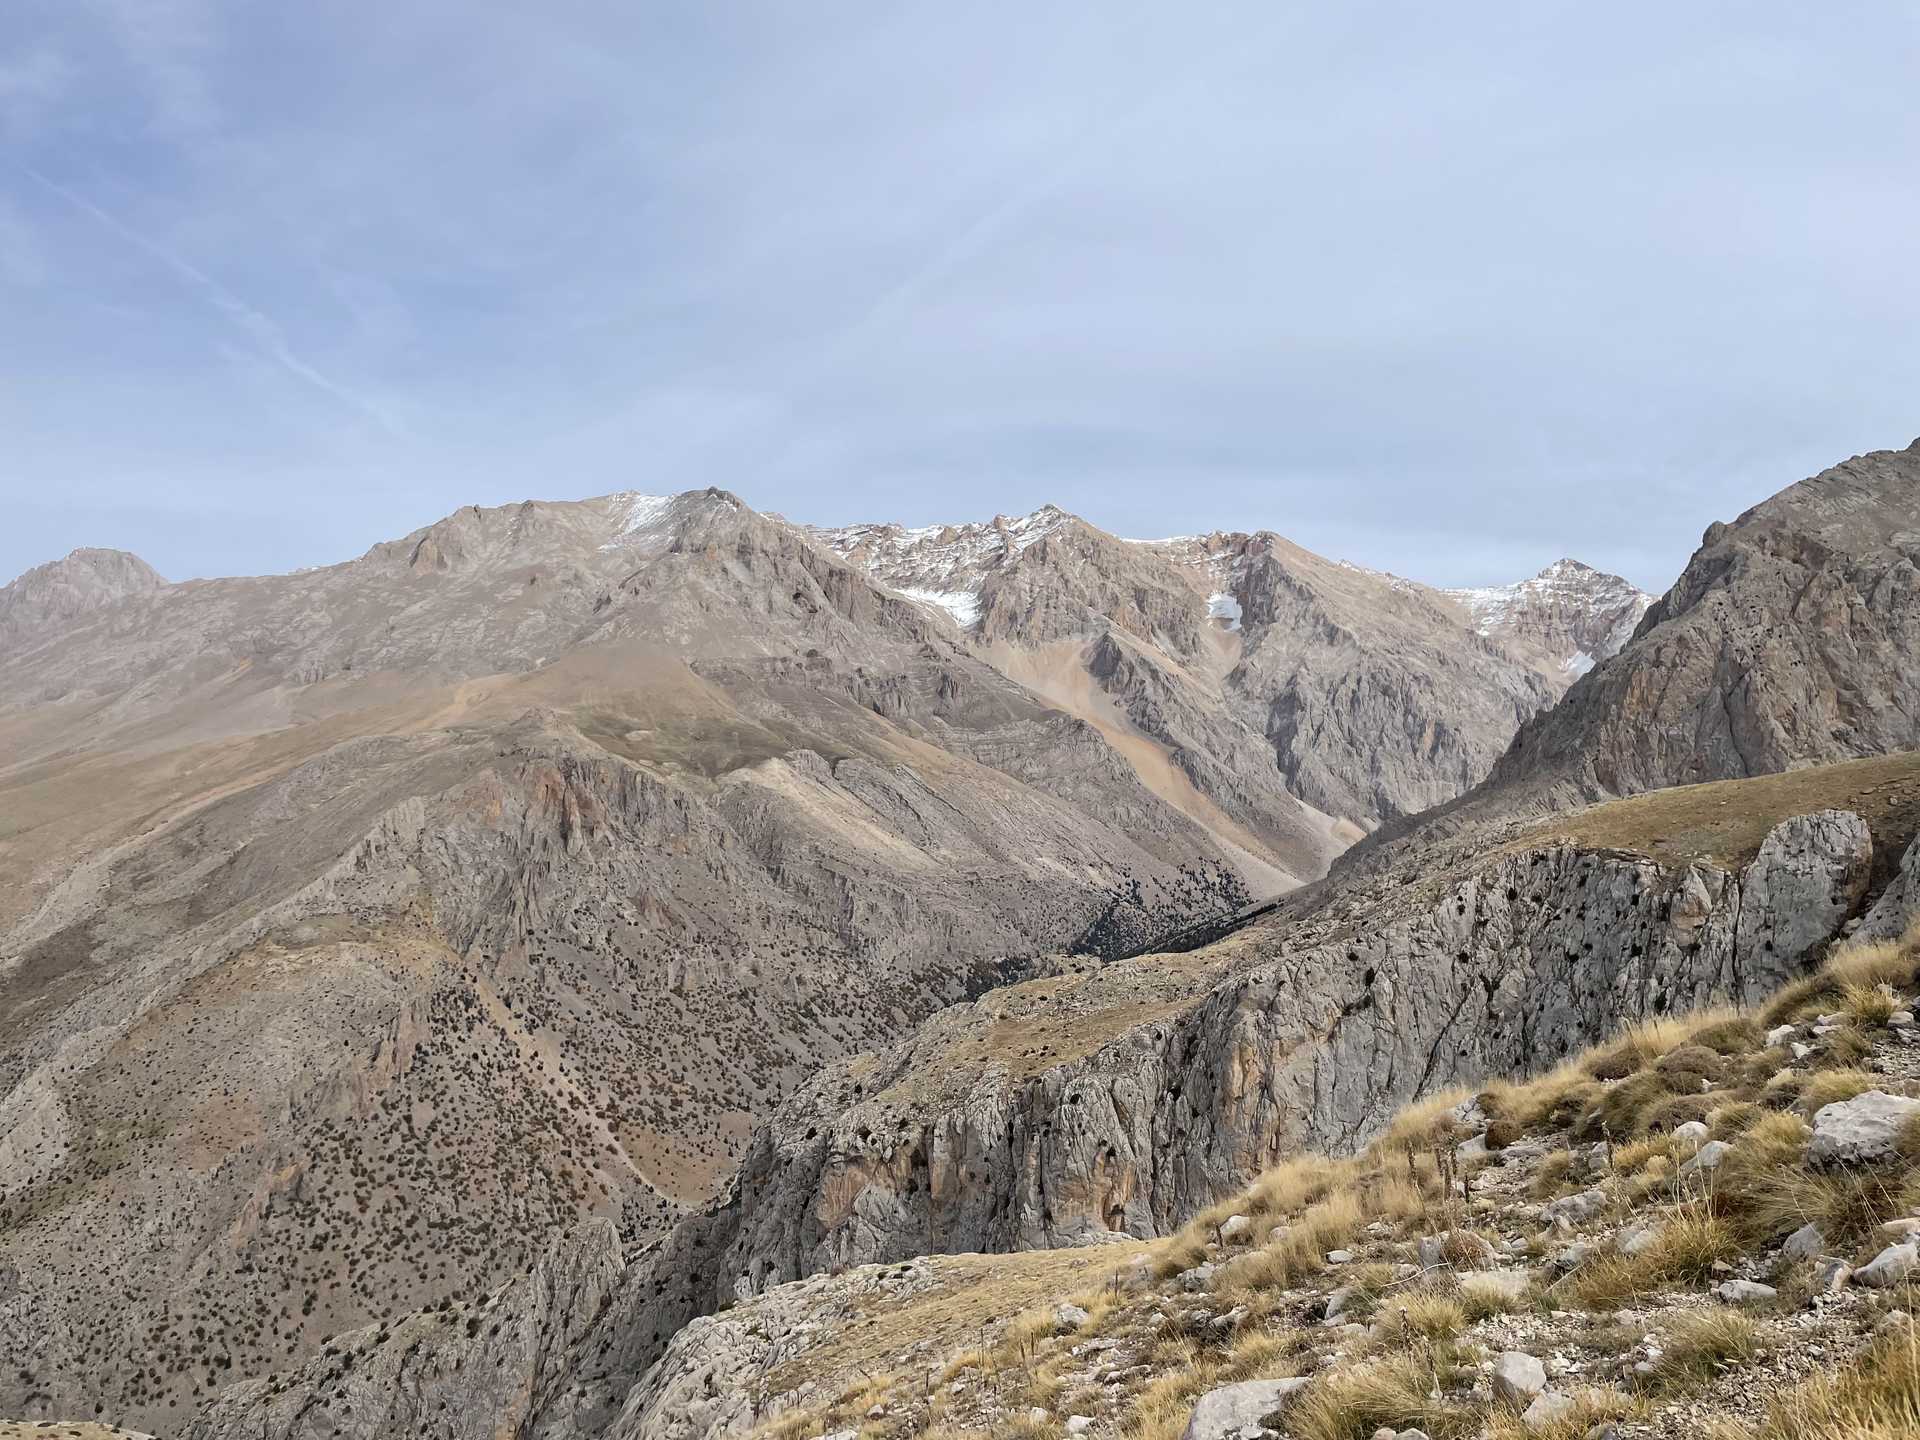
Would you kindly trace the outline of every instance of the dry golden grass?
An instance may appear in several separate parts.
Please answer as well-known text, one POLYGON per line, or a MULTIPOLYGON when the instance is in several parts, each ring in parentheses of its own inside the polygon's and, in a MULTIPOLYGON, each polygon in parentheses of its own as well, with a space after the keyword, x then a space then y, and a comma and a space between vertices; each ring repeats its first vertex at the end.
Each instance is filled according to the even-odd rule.
POLYGON ((1642 1170, 1655 1159, 1672 1161, 1674 1141, 1670 1134, 1663 1133, 1646 1137, 1615 1148, 1613 1154, 1613 1169, 1617 1174, 1630 1175, 1642 1170))
POLYGON ((1871 1040, 1866 1032, 1851 1024, 1844 1024, 1820 1040, 1809 1063, 1819 1069, 1838 1069, 1858 1066, 1871 1051, 1871 1040))
POLYGON ((1325 1268, 1325 1254, 1346 1246, 1366 1221, 1359 1194, 1352 1187, 1334 1191, 1299 1213, 1283 1236, 1227 1266, 1216 1279, 1219 1288, 1287 1288, 1325 1268))
POLYGON ((1530 1182, 1530 1193, 1537 1199, 1550 1199, 1558 1196, 1566 1190, 1573 1160, 1572 1151, 1563 1148, 1542 1157, 1530 1182))
POLYGON ((1884 984, 1896 987, 1911 987, 1916 981, 1916 964, 1920 962, 1920 923, 1916 923, 1898 941, 1857 943, 1840 946, 1820 972, 1783 987, 1761 1011, 1761 1022, 1768 1027, 1805 1020, 1836 1006, 1849 989, 1871 991, 1884 984))
POLYGON ((1855 1365, 1834 1375, 1822 1375, 1795 1388, 1774 1403, 1758 1440, 1909 1440, 1920 1433, 1920 1336, 1908 1325, 1871 1348, 1855 1365))
POLYGON ((1516 1312, 1527 1304, 1526 1299, 1512 1297, 1484 1276, 1469 1274, 1461 1277, 1459 1284, 1459 1300, 1468 1321, 1477 1322, 1499 1314, 1516 1312))
POLYGON ((1381 1427, 1422 1429, 1434 1440, 1452 1440, 1472 1433, 1480 1423, 1475 1410, 1431 1398, 1437 1379, 1444 1376, 1448 1363, 1440 1350, 1421 1346, 1417 1351, 1321 1375, 1301 1391, 1286 1411, 1287 1431, 1298 1440, 1346 1440, 1368 1436, 1381 1427))
POLYGON ((1438 1143, 1459 1138, 1459 1127, 1448 1113, 1472 1097, 1472 1092, 1462 1087, 1454 1087, 1432 1094, 1402 1109, 1375 1144, 1380 1151, 1398 1152, 1431 1150, 1438 1143))
POLYGON ((1608 1421, 1645 1418, 1644 1406, 1632 1399, 1617 1392, 1595 1389, 1570 1391, 1575 1406, 1555 1421, 1530 1426, 1516 1413, 1504 1409, 1491 1416, 1481 1440, 1583 1440, 1594 1427, 1608 1421))
POLYGON ((1135 1398, 1126 1433, 1135 1440, 1176 1440, 1185 1429, 1195 1400, 1209 1388, 1246 1379, 1282 1378, 1296 1373, 1288 1346, 1269 1333, 1243 1336, 1224 1356, 1203 1355, 1188 1342, 1175 1354, 1176 1364, 1155 1365, 1164 1372, 1135 1398))
POLYGON ((1420 1185, 1415 1178, 1399 1172, 1388 1172, 1370 1187, 1366 1196, 1366 1208, 1374 1217, 1401 1222, 1422 1218, 1428 1213, 1432 1202, 1428 1190, 1420 1185))
POLYGON ((1849 809, 1866 820, 1878 841, 1920 831, 1920 753, 1909 752, 1792 771, 1777 775, 1669 788, 1599 805, 1573 815, 1551 818, 1512 843, 1516 850, 1538 845, 1545 837, 1562 837, 1583 846, 1630 850, 1673 865, 1705 860, 1734 869, 1753 859, 1767 833, 1783 819, 1825 808, 1849 809))
POLYGON ((1842 985, 1838 1006, 1857 1025, 1870 1027, 1884 1026, 1893 1013, 1899 1008, 1892 994, 1877 985, 1850 982, 1842 985))
POLYGON ((1672 1320, 1661 1333, 1662 1352, 1653 1379, 1653 1387, 1668 1391, 1689 1388, 1708 1380, 1724 1370, 1751 1363, 1760 1353, 1760 1333, 1756 1322, 1746 1314, 1726 1307, 1716 1307, 1704 1311, 1683 1313, 1672 1320))
POLYGON ((1395 1334, 1415 1334, 1429 1340, 1451 1339, 1467 1327, 1468 1319, 1463 1299, 1435 1288, 1423 1288, 1388 1298, 1376 1312, 1376 1318, 1384 1320, 1395 1334))
MULTIPOLYGON (((1660 1200, 1654 1245, 1634 1258, 1603 1253, 1545 1292, 1511 1300, 1474 1275, 1398 1282, 1387 1264, 1351 1263, 1327 1281, 1353 1287, 1348 1313, 1377 1327, 1353 1363, 1326 1371, 1288 1407, 1287 1425, 1297 1440, 1366 1440, 1378 1427, 1423 1428, 1436 1440, 1482 1433, 1494 1440, 1519 1440, 1518 1417, 1433 1398, 1455 1380, 1466 1327, 1495 1314, 1540 1304, 1607 1310, 1663 1290, 1711 1285, 1726 1262, 1814 1220, 1837 1249, 1874 1244, 1880 1221, 1920 1204, 1920 1123, 1894 1163, 1876 1170, 1820 1175, 1804 1166, 1809 1115, 1821 1105, 1896 1083, 1848 1063, 1887 1000, 1878 985, 1911 981, 1920 928, 1901 946, 1848 947, 1786 998, 1816 1012, 1843 1006, 1854 1022, 1829 1035, 1816 1060, 1785 1078, 1755 1016, 1723 1011, 1647 1023, 1529 1083, 1493 1083, 1475 1097, 1504 1141, 1548 1129, 1609 1136, 1615 1204, 1660 1200), (1676 1200, 1675 1168, 1687 1156, 1668 1128, 1696 1115, 1733 1146, 1716 1170, 1690 1178, 1676 1200)), ((1298 1156, 1204 1213, 1150 1252, 1161 1277, 1227 1253, 1212 1282, 1217 1297, 1248 1309, 1230 1341, 1171 1325, 1152 1341, 1148 1361, 1160 1374, 1127 1400, 1131 1440, 1176 1440, 1198 1395, 1221 1383, 1296 1373, 1312 1357, 1314 1332, 1295 1329, 1285 1292, 1325 1271, 1327 1251, 1352 1247, 1370 1221, 1389 1220, 1398 1236, 1442 1234, 1468 1224, 1458 1182, 1456 1090, 1408 1108, 1369 1149, 1351 1160, 1298 1156), (1251 1218, 1253 1242, 1243 1252, 1218 1245, 1218 1227, 1234 1213, 1251 1218)), ((941 1378, 975 1370, 1010 1409, 1066 1403, 1066 1351, 1077 1337, 1058 1334, 1053 1305, 1074 1288, 1052 1275, 1019 1295, 1026 1311, 990 1343, 954 1352, 941 1378)), ((1912 1380, 1912 1365, 1875 1362, 1896 1384, 1845 1376, 1795 1396, 1768 1437, 1807 1433, 1819 1440, 1889 1440, 1911 1416, 1885 1397, 1912 1380)), ((1756 1355, 1756 1326, 1746 1313, 1717 1308, 1677 1316, 1667 1327, 1654 1392, 1679 1391, 1756 1355)), ((954 1323, 983 1324, 964 1286, 933 1304, 942 1316, 877 1314, 860 1319, 887 1353, 930 1333, 967 1340, 954 1323)), ((1075 1300, 1092 1312, 1078 1335, 1145 1335, 1151 1297, 1084 1288, 1075 1300)), ((1648 1413, 1643 1400, 1592 1394, 1577 1411, 1527 1440, 1573 1440, 1600 1420, 1648 1413)), ((1542 1200, 1570 1188, 1574 1156, 1564 1148, 1545 1157, 1529 1185, 1542 1200)), ((871 1386, 852 1386, 835 1423, 858 1425, 871 1386)), ((841 1343, 833 1364, 877 1365, 883 1353, 841 1343)), ((783 1440, 820 1433, 821 1413, 780 1432, 783 1440)), ((1783 1271, 1773 1277, 1786 1294, 1805 1281, 1783 1271)), ((935 1402, 924 1434, 937 1434, 943 1407, 935 1402)), ((1094 1262, 1110 1274, 1115 1260, 1108 1251, 1094 1262)), ((1054 1435, 1051 1425, 1017 1433, 1054 1435)))
POLYGON ((1909 1211, 1912 1195, 1911 1162, 1882 1169, 1825 1173, 1810 1171, 1802 1163, 1811 1130, 1798 1115, 1772 1112, 1755 1123, 1729 1152, 1716 1172, 1708 1201, 1713 1211, 1733 1225, 1747 1245, 1769 1244, 1807 1223, 1817 1224, 1832 1246, 1844 1250, 1866 1243, 1882 1222, 1909 1211))
POLYGON ((937 1283, 928 1290, 898 1300, 877 1294, 863 1298, 853 1315, 838 1324, 824 1343, 788 1362, 767 1378, 769 1393, 784 1393, 808 1382, 820 1383, 881 1369, 906 1348, 923 1343, 938 1352, 967 1349, 1005 1350, 1014 1332, 1002 1338, 1002 1324, 1009 1312, 1018 1313, 1021 1327, 1052 1327, 1051 1306, 1061 1298, 1085 1290, 1087 1306, 1097 1303, 1102 1283, 1127 1259, 1147 1248, 1140 1245, 1112 1245, 1099 1248, 937 1257, 933 1262, 937 1283))
MULTIPOLYGON (((1689 1035, 1689 1026, 1677 1016, 1630 1023, 1612 1044, 1583 1058, 1584 1069, 1595 1079, 1618 1080, 1644 1069, 1669 1051, 1685 1043, 1689 1035)), ((1725 1017, 1727 1012, 1712 1012, 1701 1017, 1703 1023, 1725 1017)))
POLYGON ((1801 1088, 1797 1105, 1810 1116, 1828 1104, 1849 1100, 1869 1090, 1900 1088, 1884 1076, 1861 1070, 1848 1068, 1816 1071, 1801 1088))
POLYGON ((1730 1224, 1700 1204, 1686 1204, 1664 1212, 1658 1219, 1658 1232, 1652 1246, 1632 1257, 1611 1253, 1594 1257, 1561 1282, 1554 1292, 1585 1308, 1606 1311, 1665 1288, 1701 1285, 1714 1277, 1716 1264, 1732 1261, 1740 1252, 1738 1237, 1730 1224))
POLYGON ((1527 1082, 1493 1082, 1478 1095, 1479 1102, 1490 1121, 1488 1145, 1500 1149, 1524 1133, 1546 1124, 1561 1123, 1580 1108, 1596 1089, 1590 1069, 1579 1061, 1567 1063, 1527 1082))

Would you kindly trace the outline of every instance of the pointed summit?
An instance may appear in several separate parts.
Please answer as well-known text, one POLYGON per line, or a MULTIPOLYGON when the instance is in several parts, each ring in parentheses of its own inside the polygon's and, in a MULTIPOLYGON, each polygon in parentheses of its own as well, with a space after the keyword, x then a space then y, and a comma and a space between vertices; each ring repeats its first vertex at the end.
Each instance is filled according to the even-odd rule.
POLYGON ((1563 556, 1528 579, 1510 585, 1454 589, 1441 592, 1467 610, 1479 634, 1532 652, 1544 652, 1566 677, 1577 677, 1626 645, 1654 598, 1620 577, 1563 556))

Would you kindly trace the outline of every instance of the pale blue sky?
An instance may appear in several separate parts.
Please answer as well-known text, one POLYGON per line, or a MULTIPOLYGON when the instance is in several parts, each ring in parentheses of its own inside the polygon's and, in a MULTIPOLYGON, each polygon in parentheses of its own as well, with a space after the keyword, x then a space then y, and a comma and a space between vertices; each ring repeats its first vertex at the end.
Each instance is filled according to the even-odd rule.
POLYGON ((340 560, 466 503, 718 484, 799 519, 967 519, 1054 501, 1128 535, 1269 526, 1324 552, 1442 583, 1511 579, 1568 552, 1663 588, 1705 527, 1831 461, 1919 434, 1920 11, 1889 5, 1018 4, 421 0, 10 0, 0 24, 0 579, 82 543, 134 548, 174 578, 340 560))

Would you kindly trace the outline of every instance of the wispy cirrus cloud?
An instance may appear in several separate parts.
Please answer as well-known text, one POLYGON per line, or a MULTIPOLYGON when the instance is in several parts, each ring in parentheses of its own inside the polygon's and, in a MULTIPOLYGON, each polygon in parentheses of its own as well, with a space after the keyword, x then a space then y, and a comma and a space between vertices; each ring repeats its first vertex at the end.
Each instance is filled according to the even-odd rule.
POLYGON ((404 429, 383 406, 321 372, 295 352, 277 321, 247 302, 201 268, 151 238, 139 232, 68 187, 30 169, 24 172, 37 183, 172 273, 214 311, 245 335, 262 355, 299 380, 396 435, 404 429))
POLYGON ((1652 587, 1670 578, 1706 524, 1855 449, 1906 442, 1920 426, 1920 289, 1911 282, 1920 26, 1891 7, 1834 26, 1806 7, 1764 0, 1726 16, 1632 0, 1622 12, 1548 3, 1490 20, 1402 0, 1319 8, 1234 0, 814 6, 351 0, 293 7, 234 0, 22 0, 0 7, 0 469, 16 522, 0 539, 0 573, 96 538, 103 495, 160 489, 208 522, 165 530, 167 574, 269 568, 336 558, 470 501, 719 483, 796 517, 932 521, 1061 502, 1126 533, 1267 526, 1344 557, 1448 584, 1512 579, 1570 550, 1652 587))

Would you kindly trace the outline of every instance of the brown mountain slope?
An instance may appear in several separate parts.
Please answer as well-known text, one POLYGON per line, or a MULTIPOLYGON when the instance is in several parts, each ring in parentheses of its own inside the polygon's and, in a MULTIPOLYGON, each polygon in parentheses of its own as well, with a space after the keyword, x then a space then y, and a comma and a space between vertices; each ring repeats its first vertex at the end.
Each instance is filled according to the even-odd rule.
POLYGON ((707 1198, 732 1170, 751 1123, 823 1060, 899 1036, 919 1017, 1050 951, 1138 946, 1160 930, 1245 903, 1235 858, 1149 788, 1095 727, 1046 705, 967 653, 922 612, 722 492, 465 511, 345 565, 299 575, 145 588, 26 631, 0 654, 6 750, 0 781, 0 1336, 0 1414, 41 1415, 104 1406, 139 1427, 168 1429, 224 1385, 311 1352, 328 1333, 499 1284, 569 1224, 596 1215, 637 1244, 707 1198))

